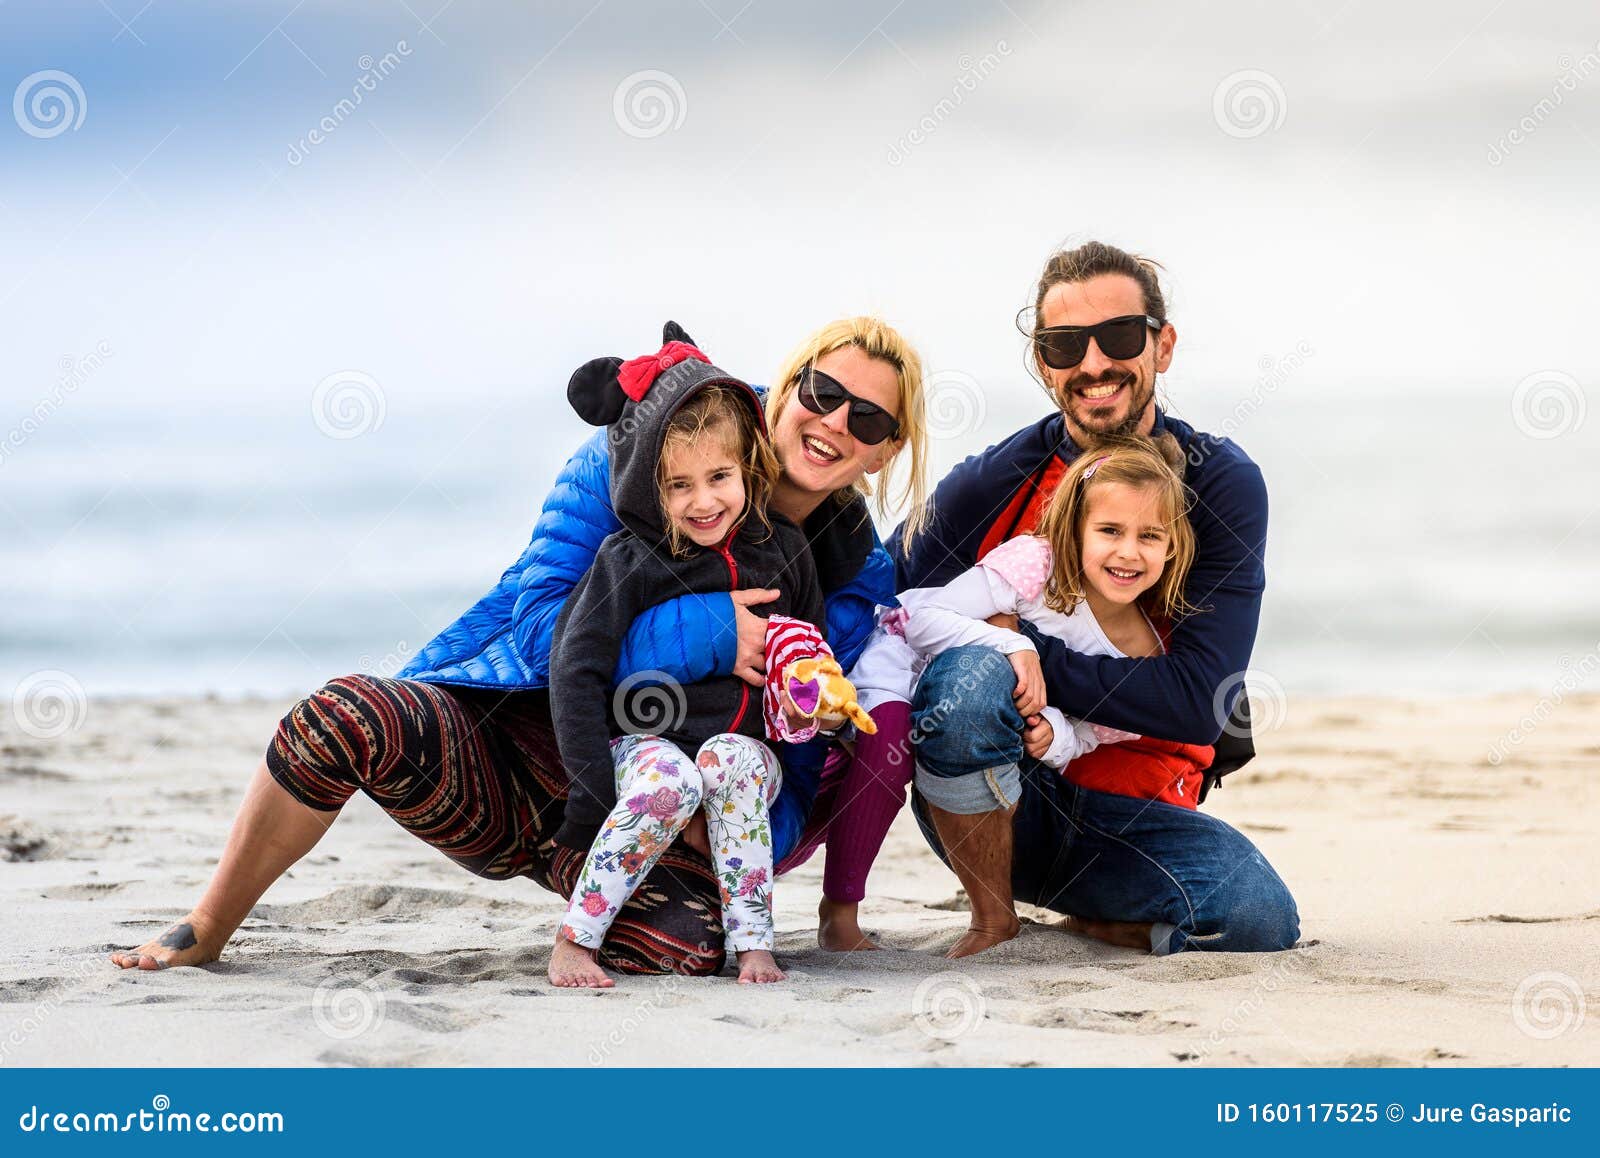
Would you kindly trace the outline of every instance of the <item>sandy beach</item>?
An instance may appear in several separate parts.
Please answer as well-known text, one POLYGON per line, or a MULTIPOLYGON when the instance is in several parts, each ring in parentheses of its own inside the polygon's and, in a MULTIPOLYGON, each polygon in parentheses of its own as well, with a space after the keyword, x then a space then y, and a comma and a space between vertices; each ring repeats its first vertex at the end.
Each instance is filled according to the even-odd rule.
POLYGON ((561 902, 530 882, 488 883, 468 876, 357 797, 325 841, 264 899, 220 963, 206 968, 123 974, 106 960, 109 950, 138 943, 185 910, 208 876, 246 780, 286 703, 195 699, 91 701, 80 727, 57 739, 32 738, 7 717, 0 731, 0 906, 10 950, 0 968, 0 1065, 1128 1065, 1600 1065, 1600 801, 1592 782, 1600 747, 1600 696, 1567 696, 1514 743, 1507 737, 1539 704, 1535 694, 1426 702, 1362 698, 1291 700, 1259 743, 1261 755, 1206 805, 1254 838, 1293 888, 1302 913, 1302 946, 1275 956, 1188 954, 1162 959, 1069 936, 1034 909, 1017 941, 961 963, 939 957, 966 923, 956 885, 903 812, 875 871, 864 917, 889 951, 836 956, 814 947, 820 862, 783 878, 777 891, 780 961, 792 971, 789 984, 759 989, 720 979, 623 979, 611 993, 556 992, 543 975, 561 902))

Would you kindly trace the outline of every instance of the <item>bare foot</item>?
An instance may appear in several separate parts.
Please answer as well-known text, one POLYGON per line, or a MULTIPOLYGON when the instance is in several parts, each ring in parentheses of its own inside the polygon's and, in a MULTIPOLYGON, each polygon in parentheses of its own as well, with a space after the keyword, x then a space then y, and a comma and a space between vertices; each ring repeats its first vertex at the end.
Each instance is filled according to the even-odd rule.
POLYGON ((550 982, 559 987, 590 988, 612 988, 616 983, 597 962, 596 950, 577 945, 559 934, 551 956, 548 972, 550 982))
POLYGON ((970 928, 945 955, 947 959, 956 959, 976 954, 1016 937, 1020 931, 1020 922, 1014 913, 1009 915, 1009 921, 999 920, 979 922, 975 914, 970 928))
POLYGON ((739 967, 738 982, 742 984, 758 984, 778 982, 786 979, 786 975, 778 966, 771 952, 763 950, 748 950, 737 952, 739 967))
POLYGON ((1114 945, 1150 951, 1152 924, 1142 923, 1086 920, 1068 915, 1059 927, 1071 932, 1101 940, 1114 945))
POLYGON ((859 905, 854 902, 835 902, 824 897, 819 904, 818 944, 824 950, 840 952, 871 950, 880 949, 860 928, 858 917, 859 905))
POLYGON ((203 965, 218 960, 226 937, 214 935, 211 924, 199 912, 193 912, 181 921, 171 926, 157 937, 134 949, 114 952, 111 956, 112 962, 123 969, 157 970, 172 967, 203 965))

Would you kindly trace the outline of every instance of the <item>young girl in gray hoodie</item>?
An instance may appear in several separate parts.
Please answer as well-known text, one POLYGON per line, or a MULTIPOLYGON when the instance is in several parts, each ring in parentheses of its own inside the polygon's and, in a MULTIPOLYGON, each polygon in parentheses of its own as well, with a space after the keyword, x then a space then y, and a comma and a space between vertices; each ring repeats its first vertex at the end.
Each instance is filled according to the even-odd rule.
POLYGON ((560 753, 572 784, 556 842, 588 853, 552 955, 549 978, 558 986, 609 987, 612 983, 595 956, 614 918, 660 857, 698 814, 706 817, 711 857, 720 884, 727 944, 738 954, 741 982, 778 981, 785 977, 772 956, 772 850, 768 809, 781 784, 780 764, 768 741, 806 739, 815 732, 775 683, 783 666, 806 655, 829 655, 817 625, 824 622, 823 597, 814 562, 801 529, 766 507, 779 468, 766 437, 763 409, 754 388, 714 367, 675 324, 668 323, 660 352, 627 362, 614 358, 592 360, 573 375, 567 397, 585 420, 608 427, 612 508, 624 527, 604 540, 590 569, 568 598, 556 624, 551 659, 552 710, 560 753), (768 685, 764 696, 736 677, 716 677, 684 687, 659 672, 616 672, 622 642, 635 618, 651 606, 680 595, 725 592, 743 588, 773 588, 781 594, 768 608, 768 685))

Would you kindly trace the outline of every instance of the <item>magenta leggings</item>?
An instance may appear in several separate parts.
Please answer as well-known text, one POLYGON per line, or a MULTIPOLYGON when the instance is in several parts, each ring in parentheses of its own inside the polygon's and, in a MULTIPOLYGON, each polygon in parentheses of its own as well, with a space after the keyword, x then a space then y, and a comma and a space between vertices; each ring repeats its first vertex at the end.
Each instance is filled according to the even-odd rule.
POLYGON ((858 902, 865 897, 867 877, 893 821, 904 803, 914 767, 911 740, 911 706, 900 702, 886 702, 870 712, 879 732, 871 736, 858 734, 854 757, 836 747, 825 763, 811 818, 798 845, 778 867, 780 874, 805 863, 824 842, 827 846, 823 891, 826 899, 847 903, 858 902))

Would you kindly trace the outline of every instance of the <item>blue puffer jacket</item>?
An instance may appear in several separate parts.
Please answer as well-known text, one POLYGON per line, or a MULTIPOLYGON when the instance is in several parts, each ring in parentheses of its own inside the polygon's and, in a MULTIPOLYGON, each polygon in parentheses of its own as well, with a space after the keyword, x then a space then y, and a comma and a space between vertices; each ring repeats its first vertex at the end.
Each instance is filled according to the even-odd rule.
MULTIPOLYGON (((609 462, 601 429, 566 463, 545 503, 528 546, 495 587, 420 650, 398 677, 437 683, 507 689, 543 688, 549 685, 549 657, 554 623, 567 597, 591 564, 601 541, 621 526, 609 507, 609 462)), ((616 680, 639 671, 660 670, 685 684, 733 671, 737 642, 732 600, 725 592, 710 596, 683 596, 655 606, 634 622, 617 668, 616 680)), ((894 604, 894 564, 874 534, 874 546, 858 572, 846 583, 828 590, 830 575, 822 567, 827 619, 826 635, 840 663, 848 671, 860 652, 873 625, 874 607, 894 604)))
MULTIPOLYGON (((621 526, 610 508, 609 459, 602 429, 566 462, 546 500, 528 546, 488 593, 421 649, 398 677, 436 683, 517 690, 549 687, 549 659, 554 625, 564 602, 591 563, 602 540, 621 526)), ((685 595, 653 607, 637 619, 624 642, 616 679, 641 671, 663 671, 683 684, 732 673, 738 643, 731 596, 720 593, 706 596, 685 595)), ((894 605, 894 566, 873 531, 870 548, 846 548, 866 562, 853 569, 853 559, 817 560, 825 596, 827 639, 844 669, 851 668, 872 629, 877 604, 894 605)), ((818 789, 826 740, 783 747, 785 780, 772 814, 775 855, 780 860, 798 841, 818 789)), ((806 523, 809 537, 813 520, 847 523, 826 506, 806 523)))

